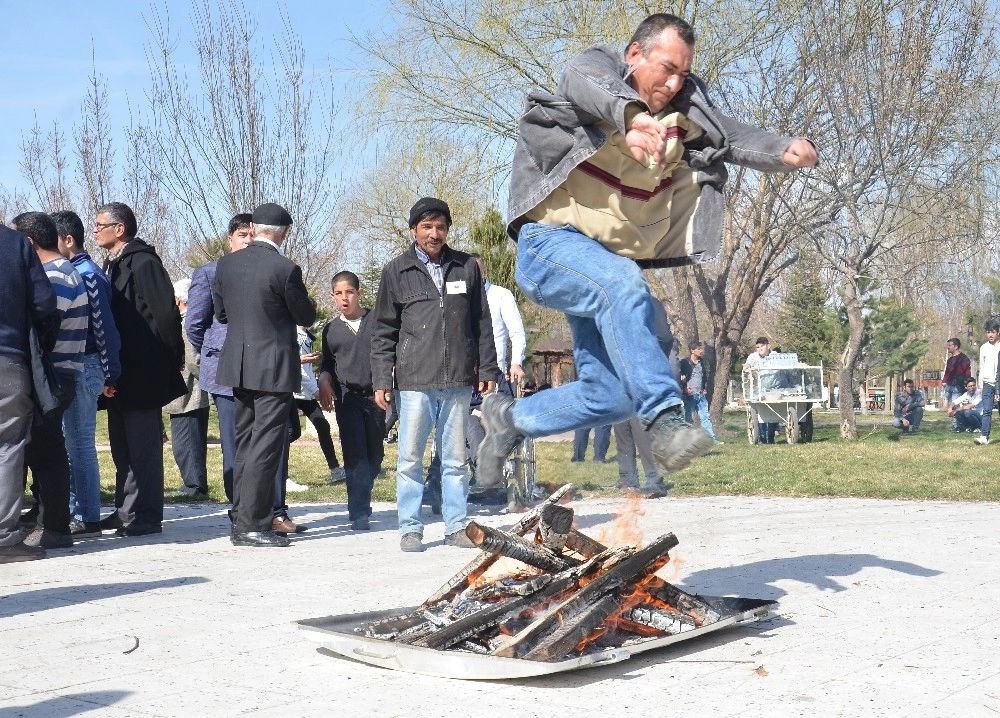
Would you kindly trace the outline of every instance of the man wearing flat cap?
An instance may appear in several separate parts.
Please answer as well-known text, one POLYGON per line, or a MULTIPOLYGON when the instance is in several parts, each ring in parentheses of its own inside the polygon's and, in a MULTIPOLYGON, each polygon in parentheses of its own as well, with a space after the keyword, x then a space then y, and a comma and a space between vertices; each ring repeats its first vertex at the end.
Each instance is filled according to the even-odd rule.
POLYGON ((291 231, 292 217, 278 204, 266 203, 253 211, 251 227, 254 239, 245 249, 219 259, 212 294, 217 319, 228 326, 216 376, 217 383, 233 387, 236 430, 236 458, 234 467, 232 544, 240 546, 288 546, 288 538, 273 531, 274 479, 287 433, 287 424, 292 393, 299 390, 301 377, 296 326, 313 324, 317 311, 305 288, 300 267, 281 254, 281 245, 291 231))
POLYGON ((442 512, 445 523, 445 545, 473 547, 465 534, 468 485, 465 433, 473 387, 484 393, 493 391, 498 371, 491 319, 482 274, 474 258, 445 244, 452 221, 448 204, 437 198, 421 198, 409 212, 409 224, 413 245, 383 267, 376 304, 372 341, 372 376, 376 403, 385 411, 395 393, 399 418, 397 484, 397 504, 402 551, 423 551, 423 526, 420 515, 423 493, 423 456, 432 427, 436 428, 435 443, 441 456, 442 512))

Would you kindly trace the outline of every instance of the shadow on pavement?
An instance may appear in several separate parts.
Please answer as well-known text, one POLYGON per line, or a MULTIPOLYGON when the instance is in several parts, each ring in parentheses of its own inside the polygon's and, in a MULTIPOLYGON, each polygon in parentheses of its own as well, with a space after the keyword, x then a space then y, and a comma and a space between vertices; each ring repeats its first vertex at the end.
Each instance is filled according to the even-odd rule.
POLYGON ((885 559, 872 554, 820 554, 766 560, 735 566, 698 571, 685 577, 683 587, 690 592, 725 595, 730 594, 776 599, 788 593, 774 584, 780 580, 793 580, 812 585, 822 591, 845 591, 848 587, 833 579, 851 576, 866 568, 882 568, 919 577, 932 577, 942 574, 938 570, 926 568, 909 562, 885 559), (769 586, 770 590, 764 590, 763 586, 769 586))
POLYGON ((24 613, 32 613, 110 598, 137 594, 154 590, 206 583, 209 579, 198 576, 190 576, 144 582, 80 585, 53 587, 21 592, 13 595, 0 595, 0 618, 8 618, 24 613))
POLYGON ((23 706, 9 708, 10 712, 2 715, 21 716, 44 716, 48 718, 66 718, 102 710, 115 704, 131 694, 127 691, 99 691, 101 692, 79 693, 53 697, 23 706))

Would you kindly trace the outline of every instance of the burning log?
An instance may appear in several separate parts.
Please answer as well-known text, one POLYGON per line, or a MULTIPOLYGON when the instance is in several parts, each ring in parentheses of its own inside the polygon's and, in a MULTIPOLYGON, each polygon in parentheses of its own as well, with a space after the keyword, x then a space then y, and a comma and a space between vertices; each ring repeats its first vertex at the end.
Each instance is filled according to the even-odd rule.
POLYGON ((521 611, 573 588, 581 577, 593 570, 596 566, 596 562, 592 560, 584 564, 564 571, 552 577, 552 580, 530 595, 513 598, 497 603, 456 621, 430 635, 422 636, 416 644, 432 648, 445 648, 470 638, 486 628, 490 628, 518 615, 521 611))
MULTIPOLYGON (((483 553, 468 564, 456 575, 424 601, 421 607, 425 608, 444 600, 450 600, 483 574, 497 559, 497 554, 483 553)), ((572 484, 565 484, 553 493, 537 506, 526 514, 507 531, 513 535, 522 536, 535 529, 540 519, 541 513, 546 506, 558 503, 572 488, 572 484)))
POLYGON ((543 507, 538 528, 543 545, 549 549, 557 552, 562 550, 572 530, 573 516, 573 510, 567 507, 556 504, 550 504, 543 507))
POLYGON ((545 571, 558 572, 574 565, 579 565, 577 561, 560 555, 545 546, 536 544, 498 529, 472 522, 466 526, 466 536, 481 550, 505 556, 545 571))
POLYGON ((493 653, 505 657, 519 657, 530 651, 540 637, 554 630, 561 623, 581 612, 591 603, 597 601, 605 594, 616 589, 645 570, 649 565, 659 561, 667 552, 678 544, 676 536, 671 533, 657 539, 645 547, 623 557, 620 553, 609 557, 600 574, 573 594, 561 604, 552 609, 536 622, 516 635, 493 653))
POLYGON ((507 598, 517 596, 526 596, 532 594, 549 583, 552 579, 551 574, 543 574, 528 580, 502 579, 476 589, 468 589, 461 595, 466 599, 476 601, 483 601, 500 598, 507 598))
POLYGON ((693 617, 699 626, 717 622, 721 617, 720 613, 709 604, 697 597, 687 593, 660 578, 654 577, 645 587, 652 597, 693 617))
POLYGON ((590 558, 599 554, 608 548, 602 544, 577 530, 573 528, 567 538, 565 548, 570 550, 586 558, 590 558))
POLYGON ((563 624, 523 657, 529 660, 551 660, 561 658, 576 648, 576 646, 590 637, 599 626, 615 611, 621 607, 617 595, 609 594, 585 609, 574 619, 563 624))

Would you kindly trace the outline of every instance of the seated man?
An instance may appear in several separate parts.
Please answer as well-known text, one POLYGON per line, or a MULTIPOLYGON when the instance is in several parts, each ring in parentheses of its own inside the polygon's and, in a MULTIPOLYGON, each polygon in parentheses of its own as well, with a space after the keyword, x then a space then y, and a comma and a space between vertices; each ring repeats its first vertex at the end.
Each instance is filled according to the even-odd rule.
POLYGON ((954 432, 977 432, 981 430, 982 410, 982 392, 978 390, 975 378, 968 376, 965 380, 965 393, 960 396, 949 405, 947 410, 948 416, 953 418, 955 425, 954 432))
POLYGON ((893 426, 902 429, 903 433, 916 433, 922 420, 924 403, 924 397, 923 392, 915 391, 913 379, 905 379, 903 383, 903 391, 897 394, 895 404, 893 426))

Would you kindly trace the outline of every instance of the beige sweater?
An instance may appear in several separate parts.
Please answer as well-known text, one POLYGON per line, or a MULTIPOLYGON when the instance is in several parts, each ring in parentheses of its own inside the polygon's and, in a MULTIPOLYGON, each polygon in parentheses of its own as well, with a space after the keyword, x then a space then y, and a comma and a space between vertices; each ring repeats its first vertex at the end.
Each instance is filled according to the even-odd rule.
POLYGON ((687 256, 691 251, 689 225, 699 194, 694 173, 683 160, 684 143, 702 132, 683 114, 668 109, 655 117, 668 128, 666 159, 661 165, 654 165, 648 156, 642 164, 633 158, 622 134, 610 123, 599 124, 609 139, 596 154, 572 170, 566 181, 526 215, 529 221, 550 225, 570 224, 584 234, 597 240, 617 254, 637 259, 651 258, 655 256, 687 256))

